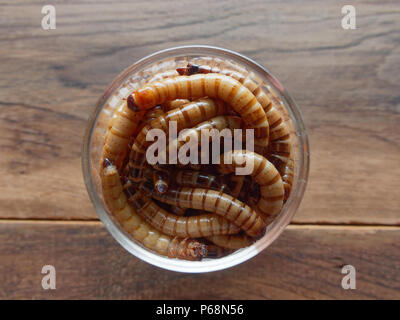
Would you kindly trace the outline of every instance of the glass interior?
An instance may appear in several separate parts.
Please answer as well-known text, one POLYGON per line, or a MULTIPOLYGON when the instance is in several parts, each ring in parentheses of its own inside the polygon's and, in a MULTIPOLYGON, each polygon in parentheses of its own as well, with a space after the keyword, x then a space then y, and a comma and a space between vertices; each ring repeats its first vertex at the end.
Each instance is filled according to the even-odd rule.
POLYGON ((294 101, 278 80, 264 68, 252 60, 237 53, 224 49, 206 46, 185 46, 168 49, 158 52, 146 57, 132 65, 116 77, 99 100, 95 109, 89 120, 83 143, 82 158, 82 166, 85 183, 92 202, 101 220, 112 235, 124 248, 137 257, 147 262, 162 268, 175 271, 194 273, 216 271, 236 265, 249 259, 270 245, 282 232, 289 223, 298 208, 304 193, 307 181, 309 168, 309 148, 307 135, 299 109, 294 101), (204 259, 200 261, 188 261, 164 257, 148 249, 132 238, 119 224, 114 218, 104 202, 99 172, 104 138, 108 123, 115 111, 122 107, 123 99, 146 83, 155 79, 160 73, 180 67, 185 67, 188 62, 217 66, 221 69, 235 70, 250 77, 265 89, 272 90, 282 101, 280 110, 290 130, 294 163, 294 179, 291 194, 278 217, 267 228, 265 235, 251 246, 238 250, 227 256, 215 259, 204 259))

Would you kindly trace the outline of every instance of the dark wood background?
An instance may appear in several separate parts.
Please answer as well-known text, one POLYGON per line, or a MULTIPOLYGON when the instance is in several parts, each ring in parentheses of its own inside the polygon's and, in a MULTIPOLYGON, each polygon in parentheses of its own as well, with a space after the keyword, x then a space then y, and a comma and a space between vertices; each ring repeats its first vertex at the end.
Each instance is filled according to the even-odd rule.
POLYGON ((0 298, 226 298, 293 298, 297 299, 316 298, 400 298, 400 39, 400 6, 398 1, 356 1, 357 30, 343 30, 341 25, 343 1, 114 1, 8 1, 0 3, 0 298), (199 275, 178 274, 151 266, 130 255, 115 242, 98 220, 84 187, 80 163, 81 142, 88 117, 109 82, 123 69, 138 59, 157 50, 184 44, 204 44, 225 47, 251 57, 266 67, 280 79, 301 107, 309 135, 311 150, 311 170, 307 192, 293 223, 271 247, 247 263, 221 272, 199 275), (41 287, 41 267, 47 264, 55 265, 57 272, 57 290, 45 292, 41 287), (42 5, 55 4, 58 29, 45 31, 41 29, 42 5), (341 289, 341 267, 350 263, 357 269, 357 290, 341 289))

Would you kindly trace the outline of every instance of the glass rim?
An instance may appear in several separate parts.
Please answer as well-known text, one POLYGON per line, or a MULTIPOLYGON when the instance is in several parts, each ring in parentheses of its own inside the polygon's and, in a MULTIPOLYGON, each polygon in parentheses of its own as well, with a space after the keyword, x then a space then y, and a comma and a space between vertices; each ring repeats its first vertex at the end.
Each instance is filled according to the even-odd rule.
POLYGON ((309 172, 309 141, 301 113, 295 101, 279 81, 266 68, 249 58, 239 53, 226 49, 212 46, 200 45, 185 45, 161 50, 146 56, 131 65, 121 72, 111 83, 99 99, 94 110, 89 117, 82 145, 81 162, 84 181, 88 193, 96 212, 108 231, 119 244, 136 257, 158 267, 173 271, 188 273, 202 273, 222 270, 239 264, 250 259, 268 247, 283 231, 290 222, 297 210, 303 197, 306 188, 309 172), (277 218, 268 227, 268 233, 249 247, 238 250, 224 257, 199 261, 188 261, 164 257, 134 242, 117 222, 107 213, 97 192, 92 174, 92 168, 90 151, 92 142, 93 133, 101 113, 106 103, 120 85, 127 80, 133 71, 139 72, 149 65, 163 59, 191 55, 196 56, 207 55, 211 57, 227 58, 246 67, 251 71, 268 80, 270 85, 285 99, 289 108, 288 112, 296 130, 299 150, 299 159, 296 159, 299 167, 299 173, 297 181, 292 187, 291 195, 277 218), (294 205, 294 209, 288 211, 294 205))

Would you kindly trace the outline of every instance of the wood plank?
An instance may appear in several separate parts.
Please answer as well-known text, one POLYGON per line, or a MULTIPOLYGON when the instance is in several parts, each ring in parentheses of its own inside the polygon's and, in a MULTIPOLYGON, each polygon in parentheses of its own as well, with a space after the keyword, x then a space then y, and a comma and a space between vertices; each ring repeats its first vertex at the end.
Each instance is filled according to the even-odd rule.
POLYGON ((400 229, 396 227, 348 227, 344 229, 333 227, 291 227, 268 249, 251 260, 233 268, 214 273, 190 275, 166 271, 152 266, 132 256, 115 242, 99 222, 74 223, 68 222, 27 222, 1 221, 0 226, 0 298, 25 299, 95 299, 99 298, 112 299, 313 299, 372 299, 379 298, 400 299, 400 229), (341 286, 341 267, 348 263, 357 269, 356 290, 343 290, 341 286), (41 287, 41 269, 46 263, 56 267, 56 289, 44 291, 41 287))
POLYGON ((343 30, 340 25, 342 3, 305 0, 300 2, 247 1, 245 6, 241 1, 202 1, 193 6, 193 1, 113 1, 106 0, 93 3, 82 1, 55 2, 57 13, 57 30, 43 31, 40 26, 42 3, 3 0, 0 15, 0 161, 0 218, 65 219, 97 219, 82 182, 79 159, 82 138, 87 118, 107 84, 123 69, 141 57, 157 50, 173 46, 196 43, 220 46, 238 51, 258 61, 278 76, 296 99, 303 112, 311 143, 311 170, 309 186, 300 211, 295 218, 296 223, 315 223, 400 224, 400 198, 392 191, 400 188, 398 159, 400 155, 399 107, 400 23, 400 9, 398 1, 357 1, 357 30, 343 30))

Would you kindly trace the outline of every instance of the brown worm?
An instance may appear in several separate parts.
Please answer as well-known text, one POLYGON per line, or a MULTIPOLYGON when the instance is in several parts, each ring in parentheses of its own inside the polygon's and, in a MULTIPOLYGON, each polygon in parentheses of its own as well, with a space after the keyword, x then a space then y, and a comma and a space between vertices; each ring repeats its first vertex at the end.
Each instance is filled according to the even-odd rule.
POLYGON ((294 174, 294 164, 293 159, 289 159, 289 160, 282 171, 282 179, 284 187, 285 193, 285 200, 287 200, 289 198, 291 190, 293 184, 294 174))
POLYGON ((169 111, 174 109, 179 108, 185 104, 189 103, 190 101, 187 99, 176 99, 174 100, 167 101, 161 105, 163 106, 163 107, 165 111, 169 111))
POLYGON ((152 190, 152 185, 147 183, 141 183, 140 188, 146 192, 152 192, 152 198, 171 205, 176 205, 185 208, 191 208, 215 213, 227 219, 245 231, 249 236, 258 237, 264 233, 266 225, 256 212, 244 203, 229 195, 220 191, 218 191, 202 188, 174 187, 170 187, 166 193, 161 196, 152 190))
POLYGON ((168 134, 169 130, 169 123, 171 122, 176 123, 177 128, 177 132, 183 129, 191 127, 218 115, 225 114, 228 108, 226 104, 221 101, 215 101, 211 99, 206 99, 202 98, 192 102, 190 102, 178 108, 169 111, 164 115, 162 115, 155 119, 149 124, 143 127, 136 137, 133 144, 130 156, 131 159, 137 159, 143 157, 148 147, 153 143, 150 141, 146 141, 146 137, 149 131, 153 129, 160 129, 168 134))
POLYGON ((176 124, 178 132, 183 129, 190 127, 211 118, 221 114, 225 114, 228 108, 226 104, 221 101, 215 101, 211 99, 198 99, 198 100, 191 102, 180 107, 169 111, 165 115, 161 115, 142 128, 134 140, 129 158, 129 165, 131 168, 131 176, 134 181, 141 181, 141 171, 145 165, 146 161, 145 153, 147 148, 153 142, 149 141, 146 141, 146 136, 149 131, 153 129, 161 129, 168 134, 169 130, 169 123, 173 122, 176 124))
MULTIPOLYGON (((242 128, 242 121, 240 117, 234 116, 217 116, 205 121, 198 124, 192 128, 188 129, 180 134, 179 137, 171 141, 165 149, 161 151, 164 155, 165 158, 167 158, 169 148, 174 148, 174 150, 179 150, 185 143, 189 137, 200 144, 202 135, 205 131, 209 132, 214 129, 221 133, 222 130, 227 129, 233 130, 242 128)), ((177 158, 179 153, 177 152, 176 156, 172 156, 168 157, 170 163, 174 163, 179 162, 177 158)), ((209 135, 209 140, 211 140, 213 136, 209 135)), ((231 136, 233 139, 233 135, 231 132, 231 136)))
POLYGON ((217 258, 219 258, 227 255, 228 254, 232 253, 233 250, 216 245, 211 242, 209 243, 211 244, 207 244, 208 250, 208 257, 217 258))
POLYGON ((173 78, 169 78, 147 85, 131 94, 127 99, 129 107, 133 110, 145 110, 169 100, 179 99, 196 98, 207 96, 211 98, 217 98, 226 102, 237 112, 238 112, 248 127, 253 128, 255 136, 259 142, 264 145, 268 145, 269 125, 267 117, 263 108, 251 91, 246 87, 236 80, 229 76, 214 73, 208 74, 197 74, 190 76, 178 76, 173 78))
POLYGON ((168 70, 161 72, 148 79, 148 81, 146 82, 150 83, 172 77, 179 75, 177 71, 175 70, 168 70))
POLYGON ((177 71, 180 75, 190 75, 198 73, 206 74, 209 73, 217 73, 226 75, 232 77, 241 83, 253 93, 265 111, 269 125, 269 141, 268 148, 266 147, 266 143, 260 143, 260 139, 255 141, 257 152, 268 157, 268 155, 279 155, 281 161, 285 162, 289 161, 289 156, 291 151, 290 134, 289 129, 284 118, 288 114, 281 114, 284 109, 282 102, 274 91, 268 86, 263 89, 248 76, 246 76, 242 73, 226 69, 221 69, 217 67, 211 67, 204 65, 197 65, 189 63, 186 68, 178 68, 177 71))
POLYGON ((159 105, 158 105, 153 108, 148 110, 145 114, 143 118, 143 120, 144 124, 148 124, 155 119, 165 114, 164 111, 163 107, 159 105))
POLYGON ((171 212, 172 213, 176 215, 181 216, 185 215, 186 211, 186 210, 187 209, 176 206, 171 206, 170 210, 171 212))
POLYGON ((135 133, 144 114, 144 112, 140 112, 134 111, 128 108, 126 101, 121 110, 116 110, 115 115, 110 119, 107 130, 105 135, 101 163, 105 158, 109 159, 115 163, 118 168, 120 168, 125 157, 125 153, 131 136, 135 133))
POLYGON ((254 238, 252 238, 244 234, 240 235, 216 235, 207 237, 207 241, 208 240, 220 247, 222 247, 232 249, 238 249, 250 246, 254 243, 254 238))
POLYGON ((230 151, 222 155, 221 156, 221 163, 219 167, 220 172, 224 174, 234 172, 236 168, 244 167, 248 166, 252 169, 250 174, 260 186, 260 195, 261 197, 256 206, 256 211, 260 213, 264 220, 267 224, 271 222, 281 210, 283 204, 284 194, 284 188, 281 177, 274 165, 261 155, 247 150, 236 150, 234 151, 230 151), (223 160, 227 160, 226 164, 223 160))
POLYGON ((104 167, 102 174, 103 195, 107 205, 115 217, 129 234, 130 233, 135 240, 141 243, 146 247, 160 254, 173 258, 178 258, 188 260, 200 260, 207 255, 207 245, 203 244, 196 240, 185 238, 173 237, 163 234, 154 228, 140 217, 132 206, 128 203, 126 195, 124 194, 117 168, 106 158, 103 163, 104 167))
POLYGON ((230 191, 227 185, 222 178, 214 175, 198 171, 186 170, 180 170, 174 175, 175 179, 175 183, 180 186, 187 187, 199 187, 203 188, 216 190, 221 191, 230 195, 230 191))
POLYGON ((176 216, 159 207, 155 202, 145 195, 140 193, 137 193, 129 198, 129 201, 140 215, 150 224, 158 230, 170 236, 189 237, 195 238, 204 237, 215 235, 237 234, 241 229, 220 216, 208 213, 189 217, 176 216))
POLYGON ((292 154, 291 154, 287 157, 282 156, 274 154, 270 154, 269 156, 269 160, 277 169, 281 175, 284 186, 285 192, 285 201, 289 198, 291 190, 293 184, 294 174, 294 162, 292 154))

